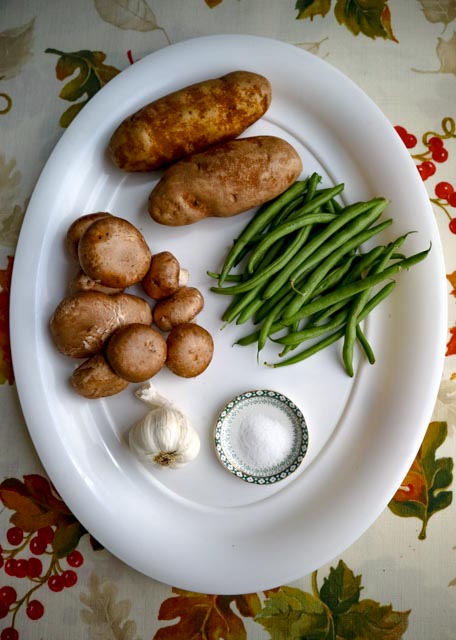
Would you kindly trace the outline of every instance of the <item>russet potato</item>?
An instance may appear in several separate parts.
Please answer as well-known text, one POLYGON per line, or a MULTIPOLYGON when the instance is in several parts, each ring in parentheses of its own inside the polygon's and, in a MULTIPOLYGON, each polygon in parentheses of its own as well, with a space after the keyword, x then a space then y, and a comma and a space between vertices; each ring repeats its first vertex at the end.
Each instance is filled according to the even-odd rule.
POLYGON ((150 171, 160 169, 190 154, 197 152, 217 143, 235 138, 261 117, 269 107, 271 100, 271 87, 269 81, 261 75, 247 71, 238 70, 217 78, 207 80, 190 85, 158 99, 145 106, 124 120, 114 132, 109 143, 109 153, 116 166, 126 171, 150 171))
POLYGON ((296 181, 302 170, 302 162, 299 155, 292 145, 281 138, 273 136, 255 136, 242 138, 215 145, 207 150, 183 159, 168 168, 150 194, 148 206, 150 215, 155 221, 165 225, 175 226, 188 225, 208 217, 230 217, 266 202, 281 194, 296 181))

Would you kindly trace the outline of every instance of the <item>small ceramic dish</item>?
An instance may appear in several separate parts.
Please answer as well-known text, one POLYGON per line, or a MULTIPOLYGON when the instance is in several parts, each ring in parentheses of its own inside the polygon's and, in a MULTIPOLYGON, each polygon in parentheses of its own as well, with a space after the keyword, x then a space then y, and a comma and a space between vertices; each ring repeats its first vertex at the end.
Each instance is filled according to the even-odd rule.
POLYGON ((275 483, 286 478, 298 468, 306 454, 308 446, 308 430, 304 416, 298 407, 288 398, 282 394, 271 390, 255 390, 239 394, 225 406, 218 417, 215 429, 215 445, 217 454, 224 467, 237 477, 249 483, 263 485, 275 483))

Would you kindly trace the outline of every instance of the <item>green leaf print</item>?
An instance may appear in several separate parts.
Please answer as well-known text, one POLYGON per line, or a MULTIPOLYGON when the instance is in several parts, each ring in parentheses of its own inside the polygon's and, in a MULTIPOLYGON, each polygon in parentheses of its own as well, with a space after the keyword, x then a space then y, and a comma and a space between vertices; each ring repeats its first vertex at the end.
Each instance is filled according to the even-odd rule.
POLYGON ((331 0, 297 0, 295 7, 295 9, 299 11, 297 19, 302 19, 309 18, 312 20, 316 16, 320 16, 324 17, 329 11, 331 7, 331 0))
MULTIPOLYGON (((334 11, 337 21, 355 35, 362 34, 374 39, 379 37, 397 42, 391 27, 391 13, 388 4, 388 0, 336 0, 334 11)), ((316 16, 326 17, 331 8, 332 0, 296 0, 295 8, 298 12, 296 19, 312 19, 316 16)))
POLYGON ((361 581, 361 576, 355 576, 351 570, 341 561, 340 561, 336 569, 331 568, 328 577, 324 579, 320 592, 320 597, 335 614, 340 614, 349 610, 351 606, 359 601, 360 593, 361 589, 360 585, 361 581))
POLYGON ((381 606, 375 601, 366 599, 356 604, 346 613, 338 617, 337 622, 337 640, 399 640, 407 629, 409 612, 397 612, 393 610, 391 605, 381 606))
POLYGON ((391 29, 390 18, 390 11, 386 0, 337 0, 334 12, 339 23, 344 25, 355 35, 362 33, 371 38, 375 38, 380 37, 386 39, 396 40, 391 29))
POLYGON ((453 481, 453 459, 448 457, 436 459, 436 451, 443 443, 447 437, 448 431, 446 422, 431 422, 419 451, 413 464, 400 487, 389 504, 390 510, 396 515, 403 517, 416 517, 422 521, 422 527, 418 539, 425 539, 429 518, 435 513, 449 506, 452 501, 452 491, 446 490, 453 481))
POLYGON ((285 586, 268 593, 263 607, 254 620, 259 623, 269 632, 271 640, 400 640, 407 628, 410 611, 394 611, 391 605, 382 605, 371 599, 360 600, 361 586, 361 576, 356 576, 341 559, 336 568, 331 567, 328 575, 324 580, 320 591, 317 584, 317 571, 312 574, 312 593, 306 593, 299 589, 285 586))
POLYGON ((67 101, 74 102, 62 115, 59 122, 61 127, 66 128, 83 107, 95 93, 120 72, 117 68, 103 64, 106 56, 103 52, 84 50, 69 53, 49 48, 45 52, 60 55, 56 66, 56 78, 62 81, 77 73, 64 86, 58 96, 67 101), (82 99, 79 103, 75 101, 82 99))
POLYGON ((274 592, 270 593, 261 612, 255 618, 270 634, 271 640, 301 640, 305 638, 311 640, 335 640, 334 628, 330 611, 324 603, 317 597, 299 589, 285 586, 274 592))

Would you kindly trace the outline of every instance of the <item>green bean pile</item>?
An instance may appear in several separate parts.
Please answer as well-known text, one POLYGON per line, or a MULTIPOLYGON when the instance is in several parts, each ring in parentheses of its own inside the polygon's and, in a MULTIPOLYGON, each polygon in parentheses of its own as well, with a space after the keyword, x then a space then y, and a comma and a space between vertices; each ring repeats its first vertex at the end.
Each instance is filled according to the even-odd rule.
POLYGON ((260 208, 234 242, 219 273, 208 271, 209 276, 218 279, 218 286, 210 287, 215 293, 234 296, 222 317, 225 323, 253 321, 258 327, 255 331, 238 340, 236 344, 249 345, 257 342, 258 355, 269 339, 283 347, 279 355, 282 359, 274 363, 264 363, 273 367, 280 367, 300 362, 343 337, 342 359, 347 375, 354 376, 353 362, 355 343, 359 343, 370 363, 375 361, 374 353, 361 327, 361 322, 395 287, 393 276, 423 260, 431 248, 408 257, 398 252, 408 234, 362 253, 361 246, 391 225, 393 219, 379 220, 388 204, 386 198, 375 198, 343 207, 337 199, 344 189, 343 183, 331 188, 318 188, 322 177, 315 173, 304 180, 298 181, 279 197, 260 208), (306 341, 311 342, 296 354, 284 357, 306 341), (238 273, 231 273, 236 266, 238 273), (381 288, 376 287, 387 281, 381 288))

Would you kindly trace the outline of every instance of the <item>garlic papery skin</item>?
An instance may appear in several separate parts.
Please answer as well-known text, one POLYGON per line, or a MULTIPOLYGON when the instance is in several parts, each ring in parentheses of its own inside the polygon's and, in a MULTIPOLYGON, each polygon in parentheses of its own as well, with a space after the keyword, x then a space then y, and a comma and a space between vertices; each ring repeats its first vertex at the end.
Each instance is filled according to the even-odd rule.
POLYGON ((140 420, 133 425, 129 433, 129 442, 130 448, 142 461, 161 467, 179 468, 189 463, 198 455, 200 448, 200 438, 183 413, 177 409, 168 401, 157 393, 151 385, 140 390, 135 394, 153 408, 140 420))

